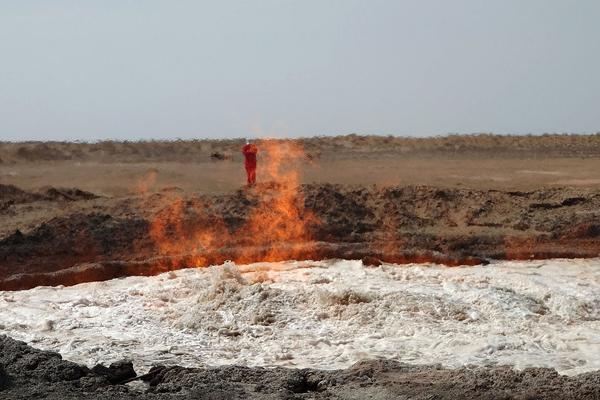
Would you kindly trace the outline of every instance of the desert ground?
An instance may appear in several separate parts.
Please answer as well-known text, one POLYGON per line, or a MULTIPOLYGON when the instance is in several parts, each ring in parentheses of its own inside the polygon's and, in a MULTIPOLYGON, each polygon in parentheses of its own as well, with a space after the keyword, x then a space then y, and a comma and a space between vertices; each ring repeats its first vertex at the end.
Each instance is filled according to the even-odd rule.
POLYGON ((0 145, 0 217, 0 289, 31 288, 39 283, 66 284, 137 274, 152 274, 188 266, 205 266, 230 260, 246 262, 318 258, 364 258, 368 263, 438 261, 449 265, 476 264, 492 259, 533 259, 559 257, 595 257, 599 255, 600 215, 600 135, 493 136, 483 135, 419 139, 353 135, 293 140, 259 140, 258 186, 244 189, 243 140, 151 142, 53 143, 4 143, 0 145))
MULTIPOLYGON (((600 153, 600 135, 496 136, 492 135, 454 136, 423 139, 349 135, 349 136, 300 139, 296 141, 307 158, 297 165, 301 183, 321 183, 368 186, 421 185, 448 188, 527 190, 543 188, 572 187, 599 188, 600 184, 598 157, 600 153)), ((38 189, 45 186, 74 187, 105 196, 121 196, 137 194, 141 188, 153 191, 174 187, 190 192, 213 194, 229 193, 240 188, 245 179, 241 164, 243 157, 240 152, 244 139, 161 142, 37 143, 0 143, 0 183, 15 185, 23 189, 38 189)), ((282 140, 276 143, 286 144, 290 141, 282 140)))
MULTIPOLYGON (((69 286, 132 276, 152 276, 192 267, 207 267, 231 261, 240 265, 291 260, 360 260, 366 269, 414 263, 432 263, 448 266, 479 266, 503 260, 546 260, 556 258, 594 258, 600 256, 600 135, 500 136, 485 134, 420 139, 356 135, 294 139, 258 139, 258 185, 246 188, 241 148, 245 140, 219 140, 79 143, 47 142, 0 143, 0 293, 9 305, 12 293, 42 286, 69 286)), ((504 366, 455 368, 390 361, 364 361, 346 369, 332 371, 234 366, 211 368, 157 367, 144 376, 146 386, 123 384, 133 376, 126 366, 90 368, 60 360, 58 354, 39 351, 5 337, 0 343, 0 398, 30 398, 33 393, 46 393, 45 382, 56 391, 48 398, 98 391, 97 398, 131 398, 143 395, 152 398, 191 398, 212 393, 213 398, 454 398, 462 394, 463 398, 600 398, 599 371, 566 377, 549 368, 514 370, 504 366)), ((597 299, 589 300, 585 321, 597 323, 597 299)), ((0 323, 0 333, 11 333, 0 323)))

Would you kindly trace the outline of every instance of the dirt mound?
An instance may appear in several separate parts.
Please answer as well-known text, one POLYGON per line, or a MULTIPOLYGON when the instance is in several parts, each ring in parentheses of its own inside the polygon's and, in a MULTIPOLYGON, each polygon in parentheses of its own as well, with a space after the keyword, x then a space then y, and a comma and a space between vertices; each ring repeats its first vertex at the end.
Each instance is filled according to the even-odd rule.
POLYGON ((62 151, 51 144, 45 143, 34 143, 36 144, 25 145, 18 148, 16 152, 16 157, 29 162, 41 161, 45 161, 68 160, 72 158, 72 154, 67 154, 62 151))
POLYGON ((95 199, 101 197, 90 192, 84 191, 77 188, 59 188, 49 187, 43 191, 46 200, 57 201, 67 201, 90 200, 95 199))
POLYGON ((75 399, 86 397, 91 393, 96 392, 99 399, 119 398, 120 393, 125 393, 126 398, 133 398, 125 386, 113 384, 125 381, 135 373, 128 363, 124 362, 115 363, 108 367, 98 365, 91 369, 75 363, 63 360, 60 354, 54 352, 38 350, 27 345, 23 342, 14 340, 2 334, 0 338, 0 399, 25 399, 30 398, 75 399))
POLYGON ((30 274, 40 272, 51 272, 83 263, 103 260, 107 258, 121 260, 128 260, 134 258, 137 254, 147 255, 148 251, 144 249, 143 243, 138 243, 138 239, 143 238, 147 236, 148 227, 145 221, 137 219, 119 219, 106 214, 96 213, 92 214, 76 214, 65 217, 54 218, 26 234, 17 231, 0 241, 0 277, 5 278, 10 275, 23 274, 30 274))
MULTIPOLYGON (((351 134, 352 135, 274 140, 279 146, 293 141, 306 149, 308 159, 330 158, 345 159, 361 157, 376 157, 392 155, 406 157, 456 157, 473 156, 481 158, 496 158, 500 157, 517 158, 580 157, 598 157, 600 153, 600 134, 582 135, 562 135, 556 134, 537 136, 499 135, 487 134, 465 135, 451 135, 442 137, 420 138, 385 136, 366 136, 351 134)), ((143 141, 132 142, 104 141, 93 143, 45 142, 28 142, 20 143, 0 142, 0 157, 5 160, 15 161, 19 163, 73 160, 128 163, 158 161, 178 161, 197 162, 201 160, 214 160, 231 159, 241 160, 240 149, 245 143, 243 139, 211 140, 143 141)))
POLYGON ((23 190, 13 185, 8 185, 0 184, 0 210, 7 208, 14 204, 21 204, 30 203, 38 201, 68 201, 89 200, 98 198, 100 197, 92 193, 75 188, 61 188, 47 187, 42 189, 38 192, 32 192, 23 190))
POLYGON ((11 204, 31 202, 45 199, 44 195, 25 191, 13 185, 8 185, 0 184, 0 204, 11 204))
POLYGON ((307 185, 302 188, 307 208, 313 210, 322 221, 325 228, 319 232, 324 240, 329 236, 338 240, 372 239, 371 235, 388 239, 401 237, 406 233, 425 235, 435 232, 436 237, 443 231, 460 235, 466 232, 486 232, 470 240, 489 242, 491 236, 519 235, 523 233, 529 236, 561 234, 580 224, 600 224, 600 215, 594 211, 600 206, 600 195, 599 191, 561 188, 528 192, 516 192, 492 190, 446 189, 418 186, 379 188, 350 187, 327 185, 307 185))
MULTIPOLYGON (((104 212, 73 213, 50 219, 28 232, 17 231, 0 241, 0 289, 20 289, 42 284, 69 284, 128 275, 149 275, 173 269, 216 264, 231 260, 241 263, 295 259, 315 259, 332 258, 365 259, 370 266, 382 263, 436 262, 451 265, 473 265, 483 263, 488 259, 532 259, 560 257, 595 257, 600 255, 600 191, 567 188, 526 192, 462 189, 447 189, 418 186, 377 188, 322 184, 303 185, 296 190, 277 183, 265 183, 249 190, 240 190, 228 195, 187 195, 166 192, 152 195, 140 205, 142 211, 137 216, 133 207, 121 216, 112 216, 110 207, 104 212), (149 212, 143 204, 152 204, 156 212, 149 212)), ((83 192, 51 190, 43 196, 61 200, 87 199, 94 195, 83 192)), ((4 187, 15 198, 30 195, 13 187, 4 187)))
POLYGON ((117 362, 108 367, 98 365, 91 369, 62 359, 59 353, 38 350, 5 336, 0 336, 0 399, 28 399, 42 397, 52 399, 131 399, 135 398, 178 399, 206 398, 215 399, 360 399, 369 398, 388 399, 408 398, 417 399, 496 399, 500 398, 571 399, 590 399, 600 397, 600 372, 593 372, 573 377, 561 376, 551 369, 539 368, 516 371, 509 367, 491 367, 444 369, 438 366, 414 365, 388 360, 362 361, 345 370, 324 371, 309 369, 266 368, 234 366, 225 366, 213 368, 192 368, 156 366, 138 377, 129 362, 117 362), (125 383, 137 379, 146 384, 134 386, 125 383))

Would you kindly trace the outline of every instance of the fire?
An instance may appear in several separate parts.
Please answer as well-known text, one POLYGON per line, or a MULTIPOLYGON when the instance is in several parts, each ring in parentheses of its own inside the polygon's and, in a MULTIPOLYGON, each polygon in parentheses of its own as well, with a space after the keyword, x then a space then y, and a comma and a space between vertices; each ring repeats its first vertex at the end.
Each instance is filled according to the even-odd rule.
POLYGON ((193 265, 201 265, 205 260, 203 256, 204 249, 211 247, 217 237, 226 231, 220 232, 221 227, 218 223, 212 225, 207 223, 208 217, 205 213, 201 204, 189 204, 182 198, 175 198, 169 205, 160 212, 152 223, 150 229, 150 235, 157 247, 160 255, 176 255, 185 254, 191 256, 193 265), (206 227, 205 229, 195 229, 189 224, 193 221, 203 221, 200 223, 206 227))
POLYGON ((136 185, 135 193, 139 195, 144 195, 148 193, 151 188, 155 185, 157 179, 157 175, 158 175, 156 170, 150 170, 140 179, 138 181, 136 185))
POLYGON ((179 268, 189 266, 205 266, 221 262, 227 259, 242 263, 261 261, 276 261, 296 258, 301 254, 305 255, 311 251, 311 227, 319 224, 319 220, 313 213, 306 210, 300 186, 300 167, 307 159, 303 148, 295 141, 260 140, 257 144, 259 151, 257 174, 259 183, 254 187, 239 192, 240 196, 245 196, 250 205, 240 211, 242 223, 237 226, 233 223, 228 224, 218 217, 214 209, 218 204, 206 204, 196 199, 173 198, 165 208, 157 214, 150 227, 150 236, 155 244, 159 256, 164 256, 160 262, 162 269, 179 268), (175 263, 167 256, 175 256, 179 257, 175 263))
POLYGON ((381 256, 386 256, 399 254, 404 245, 404 240, 399 232, 399 226, 394 218, 385 218, 380 229, 380 235, 378 243, 376 247, 381 256))
POLYGON ((300 178, 298 166, 306 157, 302 147, 293 142, 262 141, 259 146, 266 155, 264 171, 264 179, 277 184, 275 196, 261 195, 258 204, 251 212, 248 223, 244 231, 245 236, 253 246, 268 248, 263 258, 267 261, 274 261, 284 258, 295 258, 294 254, 299 250, 294 249, 294 245, 303 244, 310 240, 309 225, 319 223, 315 215, 304 210, 304 200, 300 192, 300 178), (269 245, 273 243, 284 243, 290 247, 283 252, 288 254, 281 254, 282 251, 269 245))

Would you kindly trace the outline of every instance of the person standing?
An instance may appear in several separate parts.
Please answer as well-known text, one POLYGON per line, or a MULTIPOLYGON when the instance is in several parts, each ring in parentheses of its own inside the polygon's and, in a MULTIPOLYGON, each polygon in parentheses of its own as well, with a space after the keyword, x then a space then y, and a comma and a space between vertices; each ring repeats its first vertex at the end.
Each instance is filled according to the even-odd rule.
POLYGON ((255 185, 256 181, 256 174, 257 158, 256 158, 258 150, 256 145, 252 144, 249 140, 246 140, 246 145, 242 148, 242 152, 245 158, 245 167, 247 175, 247 185, 251 186, 255 185))

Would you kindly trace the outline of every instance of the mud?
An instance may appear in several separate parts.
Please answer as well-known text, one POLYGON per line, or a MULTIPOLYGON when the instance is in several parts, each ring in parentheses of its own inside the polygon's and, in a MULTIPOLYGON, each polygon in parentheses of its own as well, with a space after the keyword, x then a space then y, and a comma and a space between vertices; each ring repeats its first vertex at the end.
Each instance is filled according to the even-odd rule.
POLYGON ((287 231, 303 223, 303 234, 269 237, 269 232, 259 241, 251 240, 257 233, 251 230, 253 212, 265 198, 276 203, 278 198, 290 194, 282 185, 270 183, 224 195, 182 194, 175 190, 127 198, 103 198, 75 189, 48 189, 38 192, 28 192, 12 186, 0 186, 2 197, 1 218, 19 227, 19 219, 42 210, 33 229, 17 229, 0 239, 0 290, 17 290, 42 285, 73 284, 130 275, 151 275, 173 269, 218 264, 228 260, 245 263, 249 262, 332 258, 363 259, 366 264, 376 265, 382 261, 395 263, 434 262, 449 265, 477 265, 491 259, 524 259, 598 257, 600 250, 600 190, 569 188, 511 191, 437 188, 424 186, 389 187, 363 187, 323 184, 301 185, 290 202, 295 211, 293 221, 277 220, 279 230, 287 231), (206 231, 214 235, 211 246, 200 248, 195 239, 206 231), (151 230, 158 220, 165 234, 158 239, 151 230), (179 214, 172 218, 173 204, 178 204, 179 214))
POLYGON ((186 399, 198 398, 217 399, 453 399, 600 399, 600 371, 569 377, 560 375, 551 369, 533 368, 517 371, 510 367, 465 367, 457 369, 445 369, 435 365, 414 365, 388 360, 368 360, 359 362, 347 369, 326 371, 321 370, 227 366, 211 368, 192 368, 156 366, 138 375, 127 361, 118 361, 108 366, 98 365, 92 368, 63 360, 60 354, 36 349, 5 336, 0 336, 0 399, 46 398, 51 399, 131 399, 135 398, 186 399))

